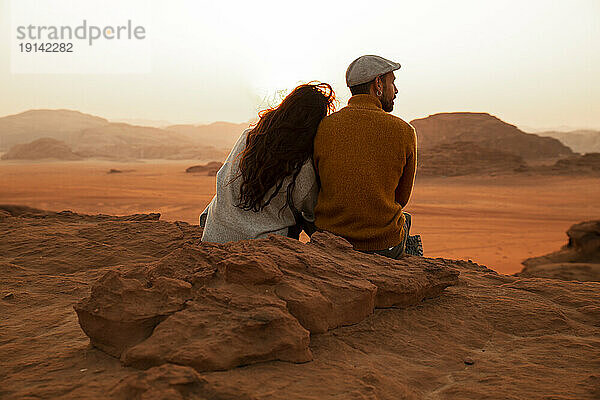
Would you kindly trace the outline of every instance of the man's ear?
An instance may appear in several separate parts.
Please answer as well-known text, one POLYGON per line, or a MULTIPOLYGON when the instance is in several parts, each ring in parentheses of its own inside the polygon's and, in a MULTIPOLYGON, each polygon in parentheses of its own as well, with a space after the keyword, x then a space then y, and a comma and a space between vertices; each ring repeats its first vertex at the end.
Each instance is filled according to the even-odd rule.
POLYGON ((374 88, 376 93, 378 92, 383 93, 385 84, 384 79, 386 77, 382 76, 379 76, 375 78, 375 82, 374 88))

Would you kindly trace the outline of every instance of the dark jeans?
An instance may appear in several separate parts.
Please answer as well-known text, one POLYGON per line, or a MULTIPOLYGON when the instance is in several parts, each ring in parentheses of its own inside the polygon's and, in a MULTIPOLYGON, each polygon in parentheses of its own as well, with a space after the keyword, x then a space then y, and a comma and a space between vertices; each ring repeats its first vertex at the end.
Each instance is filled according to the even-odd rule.
MULTIPOLYGON (((411 225, 411 216, 409 213, 403 212, 405 218, 404 229, 405 234, 400 244, 397 245, 391 248, 373 251, 361 251, 370 254, 377 254, 394 259, 398 259, 405 254, 409 254, 419 256, 423 256, 423 249, 420 235, 409 236, 411 225)), ((301 231, 304 230, 310 237, 317 229, 314 223, 306 221, 301 218, 296 218, 297 224, 288 229, 288 237, 298 239, 301 231)))
POLYGON ((403 212, 405 218, 404 229, 404 236, 401 242, 397 245, 393 247, 386 249, 371 251, 362 251, 365 253, 374 254, 378 254, 389 258, 396 259, 400 258, 405 252, 406 244, 409 234, 411 223, 411 216, 409 213, 403 212))

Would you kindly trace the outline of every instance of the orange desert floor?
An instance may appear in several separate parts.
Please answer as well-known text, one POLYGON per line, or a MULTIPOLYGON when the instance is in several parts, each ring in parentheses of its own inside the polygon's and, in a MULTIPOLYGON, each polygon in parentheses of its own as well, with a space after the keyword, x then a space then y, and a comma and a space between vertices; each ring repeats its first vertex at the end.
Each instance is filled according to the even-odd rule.
MULTIPOLYGON (((511 274, 521 270, 521 260, 554 251, 567 242, 565 232, 572 224, 600 216, 600 179, 590 177, 532 176, 511 174, 499 176, 481 176, 417 179, 412 197, 406 210, 413 215, 412 234, 421 233, 426 256, 470 260, 483 264, 502 273, 511 274)), ((69 210, 81 213, 123 215, 135 213, 160 212, 163 220, 171 221, 180 220, 196 224, 198 216, 215 193, 215 177, 184 173, 187 167, 199 163, 194 161, 170 161, 123 163, 103 161, 26 163, 5 161, 0 164, 0 204, 15 204, 56 211, 69 210), (107 173, 111 168, 118 169, 123 173, 107 173)))

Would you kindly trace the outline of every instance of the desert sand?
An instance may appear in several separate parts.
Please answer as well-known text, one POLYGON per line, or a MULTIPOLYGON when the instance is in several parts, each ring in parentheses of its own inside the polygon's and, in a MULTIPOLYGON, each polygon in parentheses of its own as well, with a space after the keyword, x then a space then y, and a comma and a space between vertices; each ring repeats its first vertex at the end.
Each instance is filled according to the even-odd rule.
MULTIPOLYGON (((545 176, 521 174, 469 176, 447 178, 437 177, 418 177, 407 211, 413 214, 412 232, 422 234, 426 256, 471 260, 488 266, 501 273, 511 274, 520 271, 524 259, 554 251, 564 244, 567 230, 573 223, 593 219, 600 215, 600 185, 597 177, 573 176, 545 176)), ((185 173, 187 168, 210 160, 191 160, 187 161, 162 161, 123 163, 101 161, 45 162, 3 161, 0 167, 0 204, 15 204, 56 211, 71 210, 79 213, 122 215, 138 213, 158 212, 165 221, 183 221, 196 225, 198 216, 215 193, 215 177, 202 174, 185 173), (111 168, 129 172, 108 174, 111 168)))

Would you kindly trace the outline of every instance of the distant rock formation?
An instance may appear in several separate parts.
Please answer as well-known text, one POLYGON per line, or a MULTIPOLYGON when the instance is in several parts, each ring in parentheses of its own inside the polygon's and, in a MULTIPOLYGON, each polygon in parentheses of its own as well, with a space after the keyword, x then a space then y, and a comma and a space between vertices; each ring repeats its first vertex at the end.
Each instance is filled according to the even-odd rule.
POLYGON ((553 165, 525 166, 518 169, 518 172, 527 172, 532 174, 555 175, 581 175, 600 176, 600 153, 587 153, 583 155, 576 155, 556 161, 553 165))
POLYGON ((600 153, 600 131, 590 130, 577 130, 575 131, 563 132, 549 131, 536 133, 540 136, 548 136, 557 139, 574 151, 582 154, 589 153, 600 153))
POLYGON ((455 112, 457 113, 443 113, 432 115, 426 118, 411 121, 417 132, 419 148, 424 149, 432 148, 440 144, 456 142, 472 142, 485 149, 500 151, 516 155, 526 159, 541 159, 558 158, 573 155, 573 151, 555 139, 522 132, 516 126, 506 123, 495 117, 485 113, 455 112))
POLYGON ((134 126, 122 123, 111 123, 105 126, 83 130, 77 138, 73 146, 74 151, 87 157, 106 158, 120 160, 141 159, 224 159, 228 152, 209 146, 200 145, 184 135, 158 128, 134 126))
MULTIPOLYGON (((0 151, 4 151, 17 144, 25 144, 43 137, 50 138, 64 142, 72 152, 85 158, 100 158, 124 161, 142 159, 196 160, 223 160, 249 123, 238 124, 225 122, 217 122, 206 125, 172 125, 165 128, 142 126, 111 122, 105 119, 71 110, 31 110, 23 113, 0 118, 0 151)), ((572 151, 554 138, 525 133, 513 126, 485 113, 458 112, 437 114, 411 122, 417 130, 419 150, 425 155, 422 176, 434 175, 436 169, 447 176, 464 174, 479 167, 487 173, 501 168, 504 161, 508 172, 519 161, 515 158, 511 159, 507 155, 521 157, 524 161, 566 158, 574 155, 572 151), (470 156, 454 144, 459 143, 472 143, 469 148, 482 158, 468 158, 473 167, 449 164, 458 153, 463 157, 470 156), (438 150, 450 153, 447 159, 445 155, 436 155, 433 150, 442 145, 438 150), (443 163, 443 167, 436 166, 435 162, 443 163), (484 157, 492 157, 492 162, 484 157)), ((528 171, 537 172, 534 168, 528 171)))
POLYGON ((530 277, 554 279, 574 281, 591 281, 600 282, 600 263, 564 263, 558 262, 525 267, 521 272, 516 274, 516 276, 525 277, 530 277))
POLYGON ((0 159, 5 160, 31 160, 52 159, 69 161, 82 160, 84 157, 72 151, 70 147, 65 142, 50 138, 41 138, 31 142, 31 143, 16 145, 12 147, 7 153, 3 154, 0 159))
POLYGON ((531 277, 542 277, 569 280, 592 281, 600 281, 600 220, 594 220, 575 224, 566 232, 569 239, 568 243, 560 250, 546 255, 527 259, 523 261, 524 269, 516 276, 531 277))
POLYGON ((14 145, 28 143, 34 140, 44 137, 59 140, 69 144, 78 136, 81 131, 85 129, 94 128, 107 125, 109 121, 105 119, 76 111, 70 110, 53 110, 42 109, 38 110, 31 110, 21 113, 0 118, 0 151, 7 150, 14 145))
POLYGON ((75 153, 84 158, 104 158, 114 160, 157 159, 222 160, 228 154, 229 146, 225 149, 216 148, 210 141, 201 141, 171 130, 109 122, 105 119, 69 110, 32 110, 19 114, 0 118, 0 152, 18 144, 24 144, 45 137, 64 142, 75 153))
POLYGON ((600 153, 587 153, 583 155, 571 157, 559 160, 550 169, 557 172, 568 173, 580 172, 583 173, 587 172, 596 173, 600 173, 600 153))
POLYGON ((209 176, 215 176, 220 168, 222 167, 223 163, 217 162, 211 162, 205 165, 197 165, 189 167, 186 169, 186 173, 202 173, 209 176))
POLYGON ((433 148, 426 148, 421 150, 418 154, 417 160, 418 164, 417 174, 420 176, 457 176, 475 174, 506 173, 510 173, 527 168, 523 159, 519 156, 498 150, 484 148, 473 142, 452 142, 435 145, 433 148))

